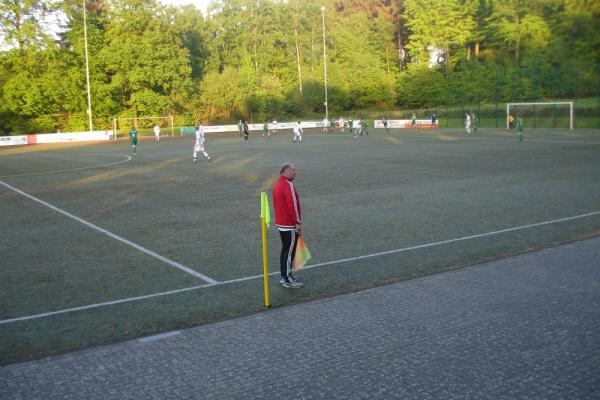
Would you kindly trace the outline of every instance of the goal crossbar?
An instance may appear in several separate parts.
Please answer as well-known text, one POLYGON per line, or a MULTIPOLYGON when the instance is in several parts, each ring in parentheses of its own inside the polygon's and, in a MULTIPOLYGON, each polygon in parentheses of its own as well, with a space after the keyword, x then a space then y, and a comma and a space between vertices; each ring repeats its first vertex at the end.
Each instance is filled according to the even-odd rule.
POLYGON ((174 118, 171 114, 170 116, 153 116, 145 117, 147 116, 135 117, 117 117, 113 118, 113 126, 114 138, 116 141, 118 134, 118 128, 119 130, 118 123, 121 121, 130 121, 153 120, 167 120, 170 124, 171 136, 174 136, 174 118))
POLYGON ((569 105, 569 129, 573 131, 574 125, 574 102, 570 101, 565 101, 563 102, 527 102, 511 103, 507 103, 506 114, 506 128, 510 129, 508 117, 510 113, 510 106, 532 106, 541 105, 545 106, 552 105, 569 105))

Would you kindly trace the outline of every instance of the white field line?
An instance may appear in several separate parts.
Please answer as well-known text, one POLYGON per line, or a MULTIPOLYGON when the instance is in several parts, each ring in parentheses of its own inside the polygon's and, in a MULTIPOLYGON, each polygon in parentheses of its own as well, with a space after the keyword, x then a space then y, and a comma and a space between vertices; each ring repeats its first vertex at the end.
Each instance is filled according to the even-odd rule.
POLYGON ((81 167, 69 169, 55 170, 48 171, 19 174, 8 175, 0 176, 0 178, 17 177, 26 176, 41 175, 57 173, 76 171, 114 165, 130 161, 132 158, 131 156, 122 154, 82 154, 85 155, 112 156, 121 156, 126 158, 124 160, 103 164, 89 166, 85 167, 81 167))
MULTIPOLYGON (((480 142, 487 142, 510 143, 518 142, 518 138, 515 133, 511 135, 508 134, 503 137, 488 137, 474 134, 468 135, 464 132, 464 127, 460 133, 454 132, 448 134, 457 134, 453 138, 467 141, 480 142)), ((575 139, 571 140, 565 139, 548 139, 538 138, 531 136, 526 132, 524 134, 524 141, 528 143, 564 144, 577 145, 589 144, 590 145, 600 145, 600 141, 586 140, 579 140, 575 139)), ((417 139, 437 139, 440 137, 434 132, 419 132, 419 136, 410 137, 410 140, 417 139)), ((442 128, 445 129, 462 129, 460 128, 442 128)), ((405 136, 400 139, 406 138, 405 136)))
POLYGON ((138 342, 145 343, 161 340, 180 335, 182 331, 172 331, 164 333, 145 337, 138 339, 137 340, 138 342))
POLYGON ((132 247, 139 251, 144 253, 165 263, 204 281, 210 283, 216 283, 217 281, 209 277, 154 252, 109 231, 74 215, 40 199, 10 185, 0 180, 0 184, 13 191, 70 218, 76 221, 108 236, 114 239, 132 247))
MULTIPOLYGON (((600 215, 600 211, 595 211, 589 213, 531 224, 525 225, 473 235, 465 236, 458 238, 418 245, 382 252, 375 253, 362 256, 348 258, 305 266, 304 269, 309 269, 381 256, 386 255, 431 247, 451 243, 490 236, 510 232, 546 225, 564 222, 588 217, 596 215, 600 215)), ((2 320, 0 320, 0 325, 22 321, 36 319, 56 315, 91 309, 131 302, 186 292, 211 287, 225 285, 245 281, 263 278, 261 274, 201 285, 185 288, 163 292, 93 304, 33 315, 2 320)), ((269 275, 277 275, 281 272, 278 271, 269 273, 269 275)))
POLYGON ((94 304, 64 309, 56 311, 22 317, 13 318, 4 320, 0 320, 0 325, 21 321, 36 319, 56 315, 80 311, 102 307, 125 303, 163 296, 190 291, 212 285, 208 284, 169 291, 158 293, 127 298, 117 300, 94 304))
MULTIPOLYGON (((524 134, 525 139, 523 140, 529 143, 541 143, 562 144, 581 145, 585 144, 594 145, 600 145, 600 141, 585 141, 558 139, 541 139, 529 136, 526 134, 524 134)), ((503 143, 517 142, 518 138, 515 136, 508 136, 505 138, 497 138, 475 137, 460 137, 470 141, 493 142, 505 142, 503 143)))

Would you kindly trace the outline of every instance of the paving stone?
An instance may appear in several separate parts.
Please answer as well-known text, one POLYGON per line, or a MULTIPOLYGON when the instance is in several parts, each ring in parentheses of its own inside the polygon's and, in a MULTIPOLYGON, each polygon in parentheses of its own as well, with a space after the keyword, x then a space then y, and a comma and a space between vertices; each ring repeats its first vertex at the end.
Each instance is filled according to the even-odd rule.
POLYGON ((545 250, 355 293, 273 310, 264 313, 143 339, 96 348, 0 368, 0 399, 281 399, 592 399, 600 397, 600 237, 545 250))

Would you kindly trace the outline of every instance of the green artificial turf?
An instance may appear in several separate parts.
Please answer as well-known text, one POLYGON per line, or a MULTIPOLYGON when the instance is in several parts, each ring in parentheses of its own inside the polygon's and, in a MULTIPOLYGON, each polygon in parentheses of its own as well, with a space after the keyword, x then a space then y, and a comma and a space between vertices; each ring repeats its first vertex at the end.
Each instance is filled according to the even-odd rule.
MULTIPOLYGON (((460 128, 432 130, 393 130, 390 136, 372 128, 368 138, 308 131, 302 144, 292 143, 289 130, 265 139, 254 133, 246 144, 235 134, 209 134, 206 147, 214 161, 192 164, 193 137, 164 138, 157 144, 150 138, 139 143, 137 155, 127 162, 131 149, 127 142, 33 146, 0 150, 0 181, 224 284, 207 286, 205 282, 0 185, 3 218, 0 222, 0 321, 44 313, 187 288, 191 290, 0 325, 0 365, 38 357, 262 311, 262 279, 255 278, 234 282, 229 281, 262 274, 259 215, 261 191, 270 191, 284 161, 294 162, 298 172, 296 185, 302 202, 304 235, 313 256, 310 264, 329 264, 300 273, 307 286, 301 290, 287 291, 278 286, 276 275, 271 276, 271 299, 274 307, 335 295, 508 256, 600 234, 600 215, 463 240, 456 239, 593 212, 600 210, 600 130, 527 130, 521 143, 513 131, 484 129, 476 136, 467 136, 460 128), (416 249, 337 263, 330 262, 412 247, 416 249)), ((272 226, 268 233, 270 272, 278 271, 279 236, 272 226)))

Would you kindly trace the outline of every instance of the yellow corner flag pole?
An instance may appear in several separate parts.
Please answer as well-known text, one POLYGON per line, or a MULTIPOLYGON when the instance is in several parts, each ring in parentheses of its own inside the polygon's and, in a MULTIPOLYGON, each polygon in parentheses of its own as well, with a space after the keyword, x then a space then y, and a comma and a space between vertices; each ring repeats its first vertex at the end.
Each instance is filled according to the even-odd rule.
POLYGON ((262 232, 262 246, 263 266, 263 270, 264 278, 263 276, 264 292, 264 307, 269 308, 271 307, 269 291, 268 258, 267 255, 267 227, 270 223, 270 212, 268 200, 266 192, 261 192, 261 215, 260 213, 262 232))

